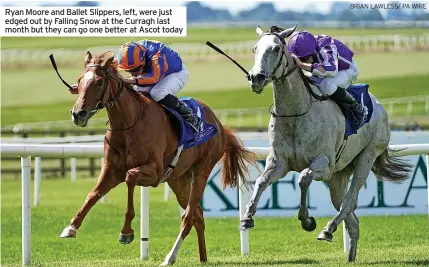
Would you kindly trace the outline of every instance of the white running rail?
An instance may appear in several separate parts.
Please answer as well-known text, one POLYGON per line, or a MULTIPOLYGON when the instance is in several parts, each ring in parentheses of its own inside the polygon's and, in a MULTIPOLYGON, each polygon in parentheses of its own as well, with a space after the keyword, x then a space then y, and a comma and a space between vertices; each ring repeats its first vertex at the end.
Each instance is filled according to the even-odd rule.
MULTIPOLYGON (((91 145, 73 144, 1 144, 0 148, 3 156, 15 157, 21 157, 22 181, 22 263, 28 266, 31 262, 31 216, 30 193, 31 157, 73 158, 74 157, 80 158, 91 157, 103 157, 103 148, 102 144, 91 145)), ((147 187, 141 187, 141 232, 140 259, 147 259, 149 255, 149 191, 147 187)), ((405 145, 393 145, 389 148, 402 150, 395 155, 401 156, 416 155, 426 155, 426 162, 429 178, 429 144, 409 144, 405 145)), ((248 231, 240 231, 241 255, 249 255, 249 238, 248 231)), ((250 192, 244 190, 240 190, 239 203, 239 208, 240 218, 242 218, 247 200, 250 192)), ((269 148, 261 147, 250 147, 248 148, 258 154, 260 159, 265 159, 269 152, 269 148)), ((349 247, 348 235, 343 223, 344 243, 344 250, 348 251, 349 247)), ((428 203, 429 201, 429 189, 428 191, 428 203)))

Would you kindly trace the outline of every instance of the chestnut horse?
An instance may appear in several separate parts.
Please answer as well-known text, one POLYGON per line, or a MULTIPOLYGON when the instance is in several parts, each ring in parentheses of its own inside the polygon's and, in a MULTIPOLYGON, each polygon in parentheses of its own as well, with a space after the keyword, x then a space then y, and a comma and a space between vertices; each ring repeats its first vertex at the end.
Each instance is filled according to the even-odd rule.
MULTIPOLYGON (((131 225, 135 214, 133 200, 135 186, 156 187, 163 182, 163 173, 175 155, 178 144, 178 137, 174 124, 162 106, 148 97, 137 92, 124 82, 116 67, 117 63, 112 52, 108 51, 94 58, 89 51, 84 60, 85 69, 72 93, 79 95, 72 111, 73 122, 76 126, 85 127, 89 119, 99 110, 106 107, 110 126, 104 138, 104 162, 96 185, 88 195, 86 200, 77 214, 73 217, 69 226, 62 232, 61 237, 76 237, 76 233, 85 217, 98 200, 119 184, 125 181, 128 187, 127 204, 124 223, 120 233, 119 241, 123 244, 131 243, 135 235, 131 225)), ((205 227, 203 209, 199 205, 209 176, 216 163, 222 160, 222 186, 236 187, 240 177, 245 185, 248 180, 248 163, 255 165, 256 155, 245 148, 232 131, 223 126, 210 108, 202 102, 198 101, 204 111, 204 120, 216 127, 217 133, 204 143, 183 150, 177 165, 166 180, 176 196, 178 203, 186 211, 183 215, 179 235, 170 252, 166 257, 163 265, 174 264, 178 250, 194 225, 197 233, 200 261, 207 262, 204 232, 205 227)))

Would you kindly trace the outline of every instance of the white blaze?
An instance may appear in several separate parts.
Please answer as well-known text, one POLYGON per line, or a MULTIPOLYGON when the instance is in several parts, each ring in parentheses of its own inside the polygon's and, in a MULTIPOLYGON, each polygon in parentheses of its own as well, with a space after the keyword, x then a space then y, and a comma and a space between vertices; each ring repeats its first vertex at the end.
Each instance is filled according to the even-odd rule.
POLYGON ((85 89, 88 82, 89 81, 94 78, 94 73, 91 71, 89 71, 85 73, 84 76, 84 87, 85 89))

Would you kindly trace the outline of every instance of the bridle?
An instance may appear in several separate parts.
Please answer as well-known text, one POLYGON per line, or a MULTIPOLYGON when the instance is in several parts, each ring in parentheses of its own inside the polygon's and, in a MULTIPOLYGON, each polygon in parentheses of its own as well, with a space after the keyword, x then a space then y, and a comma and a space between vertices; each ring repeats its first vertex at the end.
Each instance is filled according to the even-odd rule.
POLYGON ((298 65, 296 64, 292 67, 285 73, 285 70, 287 70, 289 65, 289 61, 286 59, 286 66, 283 67, 282 74, 278 79, 275 75, 275 74, 282 65, 283 61, 284 60, 282 59, 286 57, 285 49, 286 43, 284 39, 278 34, 274 32, 267 32, 260 36, 273 35, 275 36, 281 41, 282 45, 280 46, 280 50, 279 52, 281 55, 276 66, 268 77, 272 79, 273 81, 277 82, 283 80, 293 73, 294 71, 298 69, 298 65))
MULTIPOLYGON (((90 64, 85 67, 97 67, 101 69, 105 74, 103 81, 103 89, 101 99, 97 103, 94 109, 89 112, 91 114, 95 114, 104 108, 108 109, 112 108, 114 103, 119 99, 122 94, 123 90, 126 85, 122 79, 116 79, 111 76, 109 68, 104 67, 99 64, 90 64), (117 82, 119 90, 116 95, 112 99, 112 100, 107 102, 107 104, 103 104, 103 99, 107 91, 108 85, 111 78, 117 82)), ((71 92, 75 89, 71 86, 63 79, 59 73, 53 54, 52 53, 49 57, 52 65, 58 76, 63 83, 71 92)), ((118 129, 106 129, 109 131, 124 131, 133 128, 137 123, 140 119, 141 116, 139 115, 133 125, 129 127, 118 129)), ((142 106, 139 114, 142 114, 142 106)))
POLYGON ((283 68, 282 73, 278 78, 274 75, 283 64, 283 59, 286 55, 285 46, 286 48, 286 41, 278 33, 274 32, 267 32, 263 34, 262 33, 261 37, 267 35, 274 35, 280 40, 282 44, 279 52, 281 55, 278 62, 276 66, 268 77, 272 79, 275 82, 281 82, 289 76, 296 70, 298 70, 307 90, 310 95, 309 101, 309 105, 308 109, 304 112, 299 114, 289 115, 279 115, 275 113, 272 109, 273 104, 271 104, 268 110, 270 114, 274 117, 280 117, 284 118, 297 117, 302 116, 308 113, 312 106, 313 102, 311 98, 313 97, 319 101, 325 101, 330 98, 324 95, 322 96, 315 94, 311 88, 306 76, 304 75, 303 71, 299 68, 297 64, 294 64, 288 71, 289 62, 286 57, 286 64, 283 68))
POLYGON ((101 67, 101 65, 99 64, 90 64, 85 66, 88 68, 89 67, 94 67, 99 68, 104 72, 105 76, 103 80, 103 86, 101 98, 97 103, 95 107, 95 108, 88 112, 91 114, 95 114, 99 111, 105 108, 108 109, 108 108, 112 108, 114 103, 118 100, 121 95, 123 91, 123 86, 119 86, 119 81, 111 76, 109 68, 101 67), (105 104, 103 103, 103 99, 107 91, 108 85, 111 77, 114 80, 118 83, 118 87, 120 88, 116 95, 113 98, 113 99, 105 104))
MULTIPOLYGON (((88 67, 101 67, 100 69, 105 73, 105 77, 103 80, 103 86, 101 98, 97 103, 94 109, 89 112, 91 114, 96 114, 96 113, 104 108, 108 109, 107 110, 112 108, 114 103, 119 99, 123 92, 125 87, 125 82, 121 79, 115 79, 110 73, 110 69, 108 68, 103 67, 102 68, 100 64, 92 64, 85 66, 88 67), (112 79, 116 81, 119 89, 117 93, 113 96, 112 100, 107 102, 107 104, 103 104, 103 99, 107 91, 109 80, 112 79)), ((130 126, 125 128, 115 129, 106 129, 109 131, 123 131, 128 130, 134 127, 140 119, 141 116, 139 115, 134 123, 130 126)), ((142 105, 140 108, 139 114, 142 114, 142 105)), ((109 121, 107 121, 106 126, 107 124, 109 121)))

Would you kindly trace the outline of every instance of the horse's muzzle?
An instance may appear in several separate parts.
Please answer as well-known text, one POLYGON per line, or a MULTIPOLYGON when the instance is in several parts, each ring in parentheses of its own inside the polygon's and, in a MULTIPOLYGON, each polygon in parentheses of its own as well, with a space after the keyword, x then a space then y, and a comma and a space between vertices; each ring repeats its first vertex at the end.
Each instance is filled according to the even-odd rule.
POLYGON ((266 85, 267 77, 264 73, 260 72, 256 73, 249 73, 248 79, 252 90, 253 92, 258 94, 262 93, 263 89, 266 85))
POLYGON ((262 84, 264 83, 266 79, 266 75, 263 73, 258 73, 254 74, 252 73, 250 74, 249 75, 249 80, 253 83, 262 84))
POLYGON ((73 123, 77 126, 81 127, 85 127, 87 123, 88 119, 88 113, 86 110, 82 109, 80 111, 76 112, 73 110, 71 111, 72 119, 73 123))

